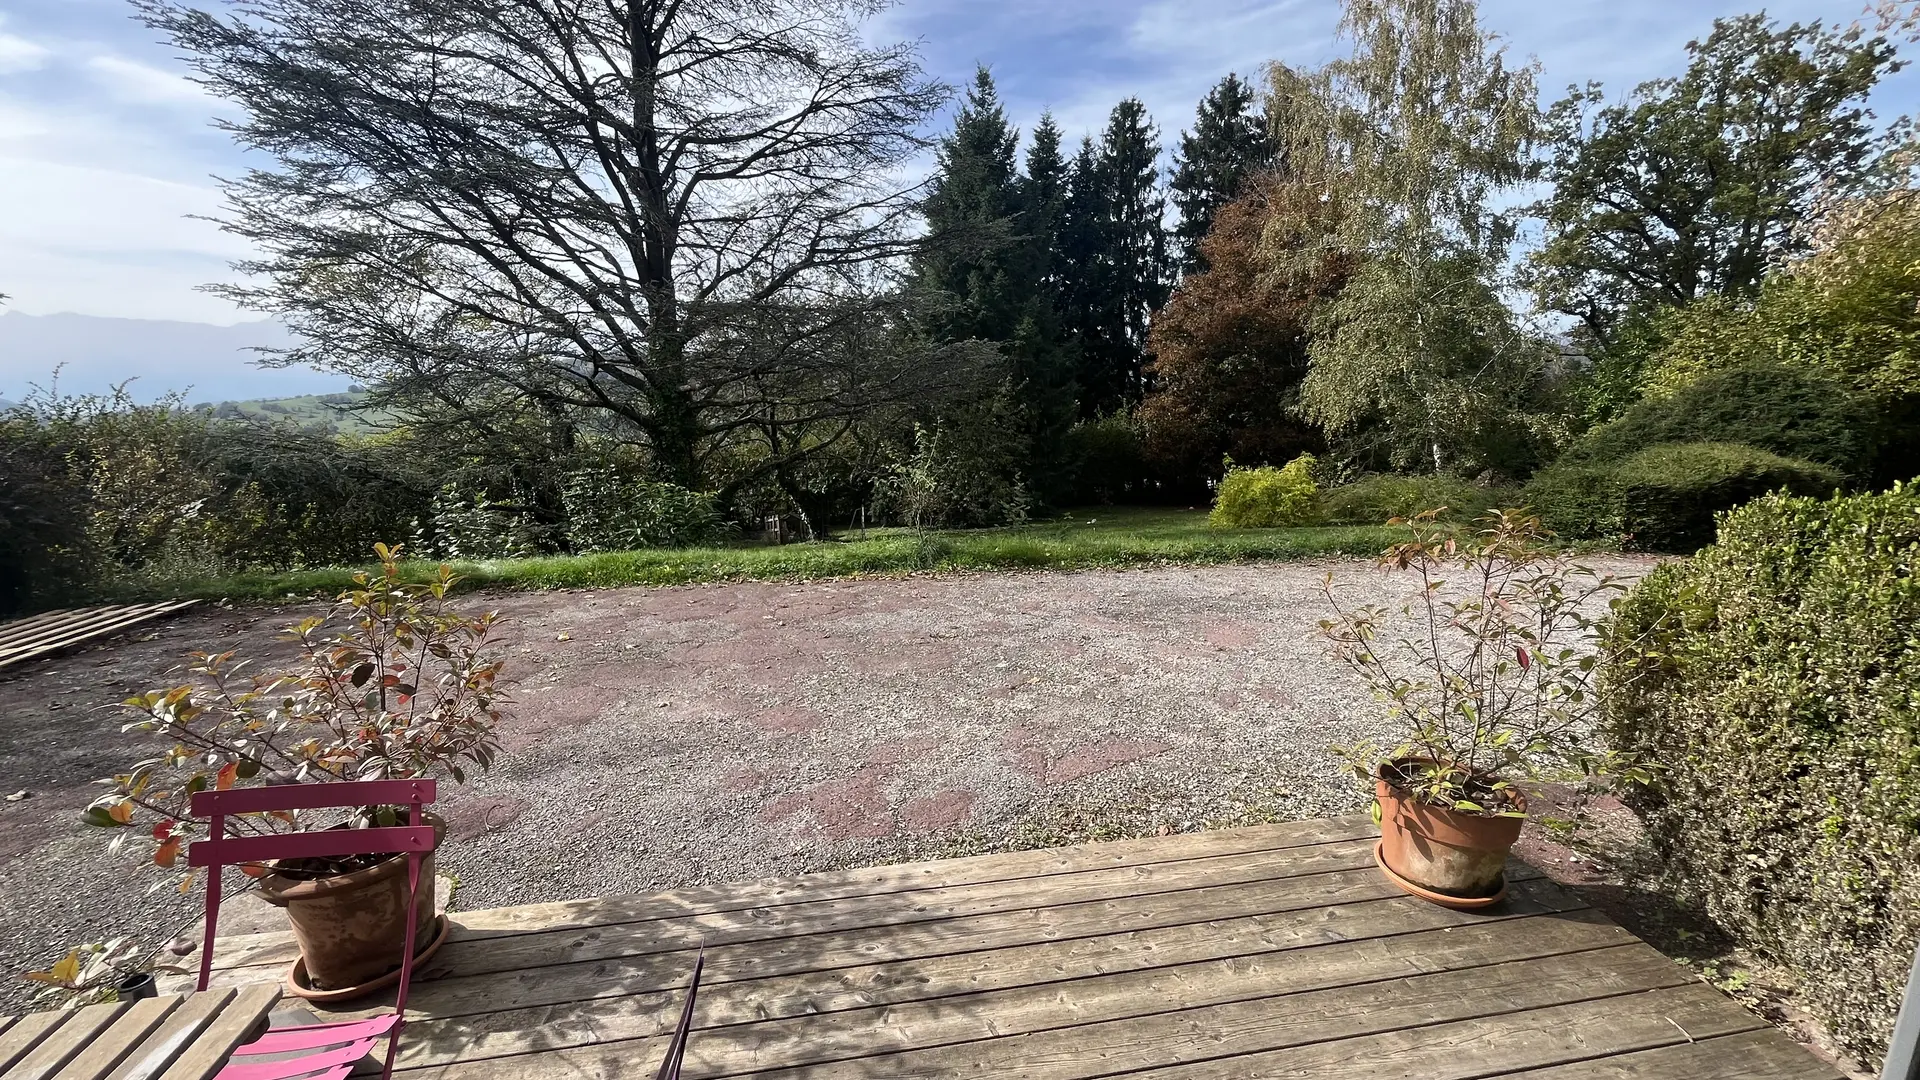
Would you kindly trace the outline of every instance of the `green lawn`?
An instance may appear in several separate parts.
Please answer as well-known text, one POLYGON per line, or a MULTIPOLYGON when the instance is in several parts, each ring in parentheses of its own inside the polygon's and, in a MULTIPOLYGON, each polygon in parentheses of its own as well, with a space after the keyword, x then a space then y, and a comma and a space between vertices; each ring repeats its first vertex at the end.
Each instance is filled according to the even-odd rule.
MULTIPOLYGON (((847 534, 839 541, 768 546, 747 545, 451 563, 466 587, 583 588, 756 580, 784 580, 899 574, 913 571, 1055 569, 1218 563, 1331 555, 1374 556, 1392 541, 1387 528, 1358 526, 1231 530, 1209 530, 1205 511, 1101 507, 1027 525, 994 529, 930 532, 890 528, 847 534)), ((326 568, 160 583, 138 590, 138 594, 262 600, 335 593, 350 583, 351 568, 326 568)), ((406 563, 407 575, 424 579, 433 573, 436 563, 406 563)))

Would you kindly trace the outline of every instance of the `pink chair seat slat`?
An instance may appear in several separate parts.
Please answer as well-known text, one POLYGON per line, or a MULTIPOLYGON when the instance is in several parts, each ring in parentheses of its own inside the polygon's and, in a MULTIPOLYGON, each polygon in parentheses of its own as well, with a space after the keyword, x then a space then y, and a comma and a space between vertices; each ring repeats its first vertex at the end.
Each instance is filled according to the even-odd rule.
POLYGON ((291 1059, 260 1062, 230 1063, 216 1075, 216 1080, 284 1080, 337 1066, 351 1068, 352 1064, 365 1057, 378 1042, 377 1037, 368 1037, 324 1052, 291 1059))
POLYGON ((391 1013, 365 1020, 315 1024, 270 1031, 257 1040, 236 1050, 235 1055, 250 1056, 287 1053, 318 1048, 350 1040, 375 1039, 389 1031, 398 1020, 397 1014, 391 1013))
POLYGON ((263 863, 283 859, 315 858, 414 851, 423 854, 434 849, 435 838, 433 826, 395 826, 363 829, 327 829, 321 831, 199 840, 188 846, 188 865, 194 867, 243 863, 263 863))

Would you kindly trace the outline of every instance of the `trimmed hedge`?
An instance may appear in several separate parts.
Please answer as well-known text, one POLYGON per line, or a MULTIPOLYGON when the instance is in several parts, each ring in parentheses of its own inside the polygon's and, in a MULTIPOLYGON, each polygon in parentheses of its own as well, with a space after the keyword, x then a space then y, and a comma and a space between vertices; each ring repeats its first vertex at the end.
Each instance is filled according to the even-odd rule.
POLYGON ((1715 515, 1764 493, 1782 489, 1797 495, 1830 495, 1844 480, 1837 470, 1815 462, 1786 458, 1753 447, 1734 443, 1673 443, 1649 447, 1614 465, 1557 464, 1537 475, 1525 489, 1529 503, 1556 532, 1569 537, 1619 537, 1624 546, 1653 551, 1692 551, 1713 540, 1715 515))
POLYGON ((1612 693, 1603 727, 1614 748, 1645 754, 1666 767, 1658 783, 1630 797, 1665 860, 1666 884, 1680 897, 1701 903, 1722 926, 1752 948, 1801 975, 1802 997, 1847 1050, 1868 1061, 1880 1060, 1920 932, 1920 577, 1920 487, 1897 486, 1889 492, 1818 500, 1768 494, 1725 516, 1717 542, 1692 559, 1656 568, 1623 600, 1611 633, 1626 648, 1603 675, 1612 693))
POLYGON ((1709 374, 1665 397, 1641 400, 1614 422, 1595 429, 1567 450, 1563 462, 1595 466, 1621 461, 1652 445, 1681 442, 1724 442, 1750 445, 1787 458, 1798 458, 1831 466, 1853 477, 1869 473, 1877 443, 1875 410, 1845 383, 1817 371, 1774 364, 1754 364, 1709 374))
POLYGON ((1324 492, 1320 504, 1323 519, 1330 524, 1378 525, 1396 517, 1403 517, 1443 506, 1449 509, 1449 518, 1470 521, 1496 508, 1518 505, 1521 500, 1517 489, 1505 486, 1482 486, 1458 477, 1376 474, 1324 492))
POLYGON ((1216 528, 1269 528, 1299 526, 1311 523, 1317 511, 1318 488, 1312 474, 1315 463, 1314 456, 1302 454, 1280 469, 1270 466, 1246 469, 1230 468, 1220 482, 1214 507, 1208 518, 1208 526, 1216 528))

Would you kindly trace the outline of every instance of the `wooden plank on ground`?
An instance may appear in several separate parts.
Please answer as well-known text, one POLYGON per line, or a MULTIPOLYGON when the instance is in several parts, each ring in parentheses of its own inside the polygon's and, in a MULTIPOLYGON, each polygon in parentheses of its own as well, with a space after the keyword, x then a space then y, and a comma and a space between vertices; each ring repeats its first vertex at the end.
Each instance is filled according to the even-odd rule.
POLYGON ((110 1075, 111 1080, 157 1080, 176 1058, 185 1052, 235 995, 235 990, 221 989, 187 995, 179 1006, 168 1013, 161 1022, 122 1062, 110 1075))
MULTIPOLYGON (((462 913, 454 942, 542 931, 565 930, 732 911, 916 893, 955 886, 1023 882, 1037 878, 1341 843, 1377 837, 1377 830, 1364 814, 1342 817, 1048 849, 833 871, 753 882, 685 888, 655 893, 600 897, 462 913)), ((216 946, 215 968, 289 964, 295 955, 291 934, 280 932, 222 938, 216 946)))
POLYGON ((125 1004, 115 1002, 93 1005, 67 1011, 67 1020, 4 1073, 8 1080, 46 1080, 116 1020, 125 1009, 125 1004))
POLYGON ((1608 1057, 1516 1073, 1504 1073, 1488 1080, 1843 1080, 1842 1074, 1776 1030, 1765 1029, 1608 1057))
POLYGON ((225 1006, 162 1075, 161 1080, 210 1080, 227 1062, 235 1048, 251 1040, 255 1033, 266 1026, 269 1013, 281 994, 276 984, 260 984, 238 990, 232 1001, 225 1006))
MULTIPOLYGON (((1202 907, 1195 912, 1155 908, 1163 924, 1131 928, 1109 908, 1086 913, 1084 925, 1001 916, 897 930, 880 939, 858 932, 832 935, 774 957, 762 942, 707 949, 704 987, 754 979, 757 1019, 916 1000, 941 993, 958 964, 970 989, 985 990, 1026 984, 1027 980, 1061 981, 1116 971, 1299 948, 1585 907, 1584 903, 1548 881, 1515 882, 1512 896, 1499 913, 1461 913, 1415 900, 1388 888, 1374 899, 1331 907, 1276 911, 1274 897, 1246 888, 1237 915, 1209 919, 1221 909, 1202 907), (802 988, 788 1005, 778 992, 775 977, 802 988), (1132 947, 1151 933, 1152 952, 1132 947)), ((446 1018, 648 993, 674 1010, 695 954, 685 951, 604 962, 588 962, 519 972, 417 983, 409 1000, 409 1010, 422 1018, 446 1018)))
POLYGON ((38 643, 56 639, 92 624, 108 623, 145 611, 146 605, 118 605, 67 610, 0 625, 0 659, 10 658, 34 648, 38 643))
POLYGON ((59 1026, 73 1015, 69 1011, 49 1011, 25 1015, 0 1034, 0 1076, 4 1074, 36 1048, 42 1041, 56 1031, 59 1026))
POLYGON ((118 608, 98 609, 70 619, 64 619, 52 628, 35 630, 31 635, 12 638, 0 645, 0 668, 54 653, 102 636, 119 632, 197 604, 197 599, 118 608))
MULTIPOLYGON (((1130 1074, 1140 1080, 1281 1080, 1378 1080, 1382 1077, 1418 1077, 1422 1080, 1471 1080, 1508 1071, 1545 1067, 1760 1029, 1765 1023, 1705 985, 1689 978, 1686 985, 1447 1023, 1418 1026, 1261 1053, 1220 1058, 1130 1074)), ((1469 1001, 1499 989, 1478 983, 1454 983, 1455 996, 1469 1001)), ((844 1076, 879 1076, 892 1074, 845 1071, 844 1076)))
MULTIPOLYGON (((1632 935, 1590 911, 1448 927, 1417 933, 1179 963, 1161 953, 1160 931, 1101 942, 1114 960, 1108 971, 1082 957, 1077 980, 1052 969, 1059 961, 1045 948, 951 957, 942 966, 918 968, 918 996, 860 1002, 857 991, 833 996, 831 984, 820 987, 821 1009, 807 1009, 810 986, 819 986, 819 975, 703 986, 695 1021, 702 1029, 688 1060, 706 1077, 770 1059, 784 1065, 835 1060, 1106 1021, 1136 1022, 1157 1013, 1398 978, 1419 972, 1451 971, 1632 944, 1632 935), (969 978, 970 964, 990 957, 1011 968, 1005 987, 984 988, 969 978)), ((493 1013, 450 1021, 425 1021, 412 1028, 428 1036, 402 1046, 402 1059, 410 1065, 440 1064, 606 1041, 646 1038, 671 1031, 679 1003, 671 993, 493 1013)), ((885 974, 871 980, 881 988, 899 985, 885 974)))
POLYGON ((138 1046, 147 1039, 166 1017, 184 1001, 180 995, 165 995, 132 1002, 117 1022, 108 1030, 95 1038, 60 1071, 57 1080, 103 1080, 138 1046))

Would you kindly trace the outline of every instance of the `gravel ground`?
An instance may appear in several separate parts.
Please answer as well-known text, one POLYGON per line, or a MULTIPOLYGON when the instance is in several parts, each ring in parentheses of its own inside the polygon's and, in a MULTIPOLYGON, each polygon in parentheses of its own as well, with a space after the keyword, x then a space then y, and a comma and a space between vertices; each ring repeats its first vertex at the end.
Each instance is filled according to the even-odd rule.
MULTIPOLYGON (((1356 561, 475 595, 466 604, 499 608, 516 706, 495 771, 442 796, 452 835, 441 866, 458 876, 460 908, 507 905, 1136 833, 1354 812, 1365 802, 1324 748, 1368 735, 1378 708, 1314 637, 1326 573, 1356 585, 1356 599, 1397 603, 1409 582, 1356 561)), ((271 633, 317 607, 198 609, 148 631, 0 676, 0 791, 30 796, 0 805, 0 976, 45 962, 71 942, 138 932, 162 941, 192 917, 193 904, 106 854, 104 836, 76 822, 98 779, 131 760, 109 704, 158 684, 188 649, 240 649, 266 668, 289 654, 271 633)), ((25 983, 0 977, 0 1012, 19 1003, 25 983)), ((1647 562, 1609 559, 1613 573, 1637 573, 1647 562)))

